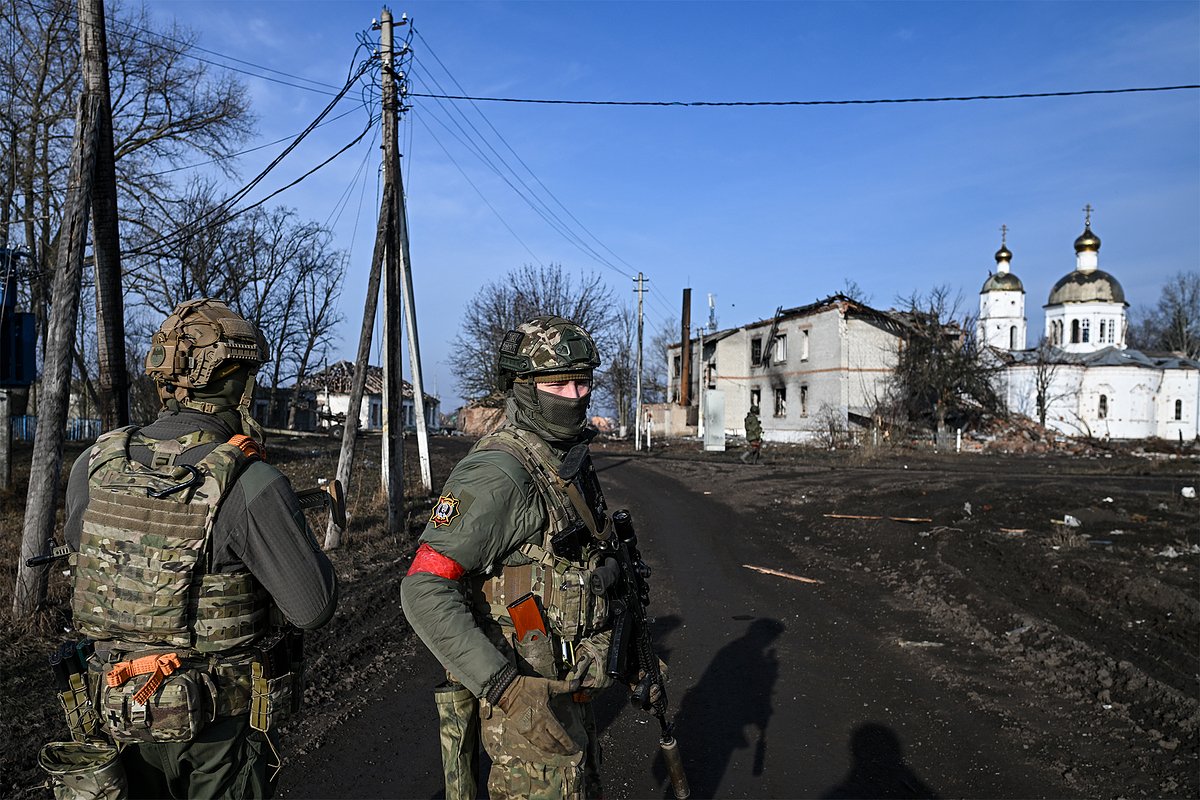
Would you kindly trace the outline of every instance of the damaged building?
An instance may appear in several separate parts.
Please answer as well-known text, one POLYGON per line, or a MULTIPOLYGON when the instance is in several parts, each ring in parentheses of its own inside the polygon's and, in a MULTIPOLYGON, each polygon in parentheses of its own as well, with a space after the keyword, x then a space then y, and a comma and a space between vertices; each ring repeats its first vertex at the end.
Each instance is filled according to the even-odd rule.
POLYGON ((689 358, 683 358, 684 344, 671 344, 667 351, 668 403, 652 409, 653 428, 670 436, 695 434, 702 421, 697 417, 701 395, 709 395, 706 405, 722 409, 719 426, 729 435, 744 436, 744 417, 752 404, 758 407, 766 441, 805 442, 832 428, 843 430, 869 427, 871 413, 883 397, 897 361, 904 323, 897 315, 875 309, 839 293, 803 307, 780 308, 773 317, 726 330, 707 332, 686 342, 689 358), (681 383, 686 361, 687 387, 681 383), (688 402, 679 405, 684 393, 688 402))

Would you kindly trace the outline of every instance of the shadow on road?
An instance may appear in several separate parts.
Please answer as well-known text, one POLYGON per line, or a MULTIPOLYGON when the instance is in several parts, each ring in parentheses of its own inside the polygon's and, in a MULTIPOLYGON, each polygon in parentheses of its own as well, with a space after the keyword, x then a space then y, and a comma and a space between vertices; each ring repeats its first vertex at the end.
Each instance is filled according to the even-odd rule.
MULTIPOLYGON (((697 683, 682 698, 676 718, 676 733, 685 762, 685 767, 694 797, 716 797, 734 751, 754 747, 753 773, 760 776, 765 769, 767 754, 767 728, 772 712, 772 696, 778 673, 778 662, 773 643, 785 630, 784 624, 776 619, 758 618, 750 624, 745 634, 719 650, 697 683), (752 742, 746 735, 747 726, 754 730, 752 742)), ((654 767, 655 775, 660 781, 666 781, 666 770, 660 756, 654 767)), ((669 785, 664 796, 671 796, 669 785)))
POLYGON ((937 792, 919 778, 905 762, 901 744, 895 732, 883 725, 875 723, 864 723, 853 732, 850 742, 852 762, 849 772, 841 783, 823 793, 820 797, 832 800, 846 798, 938 798, 937 792))

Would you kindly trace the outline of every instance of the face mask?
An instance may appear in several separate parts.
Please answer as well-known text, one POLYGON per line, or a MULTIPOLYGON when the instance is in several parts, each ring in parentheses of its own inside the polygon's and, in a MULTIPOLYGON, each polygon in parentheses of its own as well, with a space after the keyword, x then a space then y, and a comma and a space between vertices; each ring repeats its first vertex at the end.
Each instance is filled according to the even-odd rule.
POLYGON ((517 414, 517 423, 532 430, 551 442, 568 442, 579 438, 586 431, 588 405, 590 401, 591 393, 576 399, 562 397, 546 392, 539 392, 534 383, 517 382, 513 386, 513 399, 517 414))

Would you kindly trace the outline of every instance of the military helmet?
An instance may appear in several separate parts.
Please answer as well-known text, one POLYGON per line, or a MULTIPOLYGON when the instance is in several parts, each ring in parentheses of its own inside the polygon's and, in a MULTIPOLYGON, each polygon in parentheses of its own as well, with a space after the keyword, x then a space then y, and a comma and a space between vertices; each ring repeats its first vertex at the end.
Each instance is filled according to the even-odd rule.
POLYGON ((564 318, 550 315, 541 315, 533 318, 506 333, 500 344, 497 364, 502 388, 506 390, 511 387, 514 380, 544 381, 548 379, 567 380, 574 378, 590 378, 592 370, 601 364, 594 341, 582 327, 564 318))
POLYGON ((268 359, 267 340, 257 328, 232 310, 222 301, 205 298, 186 302, 177 306, 152 337, 150 350, 145 358, 145 373, 160 385, 167 384, 186 389, 200 389, 242 367, 254 372, 268 359))

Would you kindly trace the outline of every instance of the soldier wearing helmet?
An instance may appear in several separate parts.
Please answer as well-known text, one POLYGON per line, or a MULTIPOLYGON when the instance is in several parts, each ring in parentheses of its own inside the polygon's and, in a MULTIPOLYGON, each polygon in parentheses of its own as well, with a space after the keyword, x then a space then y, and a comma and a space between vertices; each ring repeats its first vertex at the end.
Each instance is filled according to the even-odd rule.
POLYGON ((143 427, 131 426, 106 433, 73 464, 67 491, 66 541, 77 551, 72 607, 76 629, 96 642, 87 669, 101 736, 121 746, 120 758, 131 797, 262 797, 271 795, 279 766, 277 724, 299 705, 301 658, 298 629, 315 629, 332 618, 337 594, 333 567, 318 547, 287 477, 265 461, 261 430, 250 414, 254 375, 269 355, 263 334, 222 302, 205 298, 180 304, 154 335, 144 364, 163 405, 157 420, 143 427))
POLYGON ((612 682, 603 671, 610 638, 606 598, 590 593, 587 580, 597 565, 596 540, 608 523, 604 500, 586 448, 593 434, 586 425, 594 371, 601 363, 594 341, 580 326, 558 316, 538 316, 508 332, 499 343, 497 367, 507 394, 506 425, 481 439, 452 472, 432 513, 401 591, 404 610, 415 631, 446 668, 451 679, 434 693, 441 719, 447 798, 475 797, 474 755, 478 736, 493 762, 487 785, 491 798, 575 798, 600 796, 598 742, 590 702, 594 694, 612 682))

